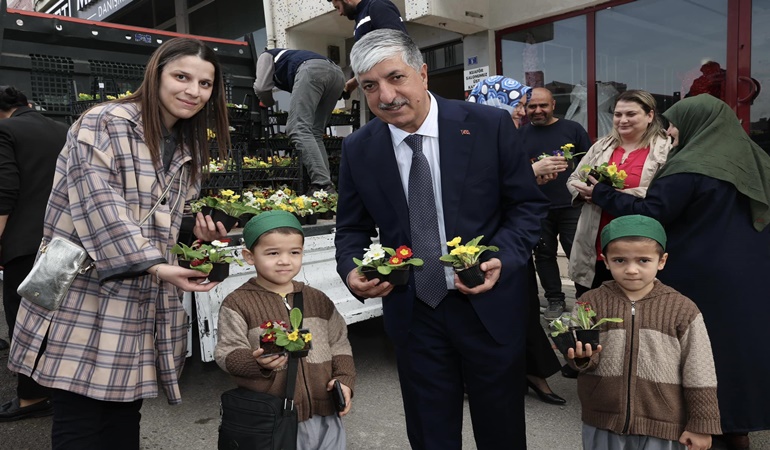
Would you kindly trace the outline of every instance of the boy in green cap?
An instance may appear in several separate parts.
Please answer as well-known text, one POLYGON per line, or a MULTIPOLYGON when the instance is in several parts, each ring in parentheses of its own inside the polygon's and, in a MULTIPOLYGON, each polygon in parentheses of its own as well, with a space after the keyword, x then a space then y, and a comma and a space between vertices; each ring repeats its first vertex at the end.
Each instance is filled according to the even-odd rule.
POLYGON ((597 314, 594 321, 606 317, 621 317, 623 323, 608 323, 599 338, 604 344, 595 349, 580 342, 567 355, 570 365, 579 370, 578 391, 582 406, 583 449, 611 450, 631 448, 641 450, 667 450, 674 449, 705 450, 711 447, 711 434, 721 434, 720 419, 717 398, 717 382, 710 342, 701 313, 691 300, 656 279, 657 272, 664 268, 668 255, 665 251, 666 234, 661 224, 654 219, 639 215, 617 217, 602 230, 601 239, 603 258, 614 279, 583 295, 580 300, 590 304, 597 314))
POLYGON ((218 324, 218 340, 215 351, 215 358, 219 366, 234 377, 235 382, 241 387, 282 397, 285 392, 288 356, 277 354, 263 357, 264 349, 260 347, 260 325, 268 321, 283 321, 288 324, 295 293, 303 292, 303 328, 309 329, 313 337, 311 350, 304 360, 298 373, 294 401, 300 423, 297 440, 299 449, 324 449, 333 450, 345 448, 345 432, 340 418, 350 411, 355 369, 345 321, 336 309, 334 303, 322 292, 293 279, 301 270, 304 239, 303 229, 296 217, 286 211, 268 211, 255 216, 244 226, 243 235, 246 248, 242 253, 244 260, 255 267, 257 275, 229 294, 221 305, 218 324), (337 415, 331 392, 335 379, 340 381, 346 405, 337 415))

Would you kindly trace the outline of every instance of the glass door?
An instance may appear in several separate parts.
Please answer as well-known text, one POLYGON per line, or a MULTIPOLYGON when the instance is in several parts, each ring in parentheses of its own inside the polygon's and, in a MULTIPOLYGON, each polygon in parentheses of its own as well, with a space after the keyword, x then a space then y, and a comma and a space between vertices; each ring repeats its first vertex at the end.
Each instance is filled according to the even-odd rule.
POLYGON ((728 0, 644 0, 621 5, 597 11, 595 36, 596 64, 597 138, 611 132, 614 99, 621 92, 632 89, 646 90, 656 98, 659 111, 663 112, 681 98, 708 93, 728 102, 726 91, 728 63, 728 0))
POLYGON ((751 138, 761 146, 766 151, 770 153, 770 29, 766 25, 770 19, 770 0, 742 0, 740 6, 740 29, 743 34, 751 36, 748 43, 743 35, 739 46, 738 69, 737 105, 737 112, 751 138), (750 60, 750 64, 745 63, 750 60))

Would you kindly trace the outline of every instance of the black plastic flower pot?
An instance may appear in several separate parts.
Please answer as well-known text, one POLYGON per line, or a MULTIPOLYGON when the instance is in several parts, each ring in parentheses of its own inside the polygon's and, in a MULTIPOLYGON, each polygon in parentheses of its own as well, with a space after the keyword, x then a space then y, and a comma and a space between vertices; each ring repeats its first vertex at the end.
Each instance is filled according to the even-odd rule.
POLYGON ((285 348, 279 346, 274 342, 260 342, 260 347, 264 349, 263 353, 260 357, 285 354, 286 352, 285 348))
POLYGON ((225 280, 229 275, 229 264, 225 263, 213 263, 212 266, 213 266, 207 277, 209 281, 216 282, 225 280))
POLYGON ((475 265, 465 269, 455 271, 458 276, 463 284, 469 288, 472 288, 480 285, 484 283, 485 279, 485 274, 480 268, 480 264, 475 265))
POLYGON ((297 214, 294 214, 295 216, 298 220, 301 225, 305 225, 308 223, 307 220, 307 216, 301 216, 297 214))
POLYGON ((316 213, 312 213, 314 214, 307 215, 306 218, 306 223, 309 225, 313 225, 317 224, 318 218, 318 214, 316 213))
POLYGON ((319 219, 324 220, 332 220, 334 217, 334 212, 330 210, 319 214, 319 219))
POLYGON ((575 338, 571 330, 564 333, 562 333, 556 336, 551 335, 551 339, 561 353, 566 356, 570 348, 575 348, 576 344, 575 338))
POLYGON ((581 342, 584 346, 590 343, 592 350, 596 349, 600 343, 599 336, 601 330, 595 329, 588 330, 580 329, 576 329, 575 332, 575 339, 581 342))
POLYGON ((367 278, 365 279, 369 280, 377 279, 381 281, 388 281, 388 276, 380 273, 375 269, 364 269, 360 272, 367 278))
POLYGON ((191 268, 191 261, 180 259, 178 259, 178 265, 181 267, 189 269, 191 268))
POLYGON ((215 224, 218 222, 222 222, 223 225, 228 232, 234 227, 239 220, 238 217, 231 216, 220 210, 205 206, 200 211, 205 215, 210 215, 215 224))
POLYGON ((391 283, 391 284, 395 286, 399 286, 406 285, 409 280, 409 268, 404 268, 402 269, 393 269, 387 277, 387 281, 391 283))
POLYGON ((238 222, 240 226, 241 227, 245 227, 246 224, 254 217, 255 217, 255 214, 249 213, 244 213, 238 217, 238 222))

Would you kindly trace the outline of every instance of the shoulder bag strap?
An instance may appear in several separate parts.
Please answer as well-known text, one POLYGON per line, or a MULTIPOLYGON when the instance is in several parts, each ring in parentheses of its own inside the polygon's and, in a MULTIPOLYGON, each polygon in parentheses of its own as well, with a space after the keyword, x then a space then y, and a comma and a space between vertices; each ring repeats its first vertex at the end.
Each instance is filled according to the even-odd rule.
MULTIPOLYGON (((166 188, 163 193, 156 202, 152 208, 148 213, 139 223, 140 228, 149 218, 153 214, 164 199, 168 194, 176 176, 176 172, 169 182, 166 188)), ((185 167, 181 169, 182 175, 179 179, 180 187, 179 191, 181 194, 181 188, 185 167)))
MULTIPOLYGON (((294 409, 294 403, 293 399, 295 390, 298 370, 299 358, 289 357, 287 373, 287 379, 285 395, 284 413, 288 413, 294 409)), ((297 308, 302 312, 303 306, 303 297, 301 291, 294 294, 293 301, 293 307, 297 308)))

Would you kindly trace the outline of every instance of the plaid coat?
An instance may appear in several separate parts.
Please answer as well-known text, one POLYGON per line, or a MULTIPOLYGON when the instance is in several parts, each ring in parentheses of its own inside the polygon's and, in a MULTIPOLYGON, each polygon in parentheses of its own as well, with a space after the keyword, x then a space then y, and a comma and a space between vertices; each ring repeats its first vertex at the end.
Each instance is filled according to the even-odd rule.
POLYGON ((45 216, 44 242, 59 235, 83 246, 96 264, 95 269, 76 277, 59 309, 51 312, 23 299, 18 315, 7 367, 13 371, 30 376, 42 385, 68 391, 99 400, 123 402, 158 396, 158 383, 162 386, 170 404, 181 402, 178 380, 184 362, 188 318, 182 307, 180 290, 164 281, 159 285, 146 270, 154 264, 175 260, 169 253, 178 236, 185 201, 199 195, 200 183, 189 178, 190 149, 179 146, 167 173, 161 164, 153 164, 145 139, 138 104, 128 103, 97 106, 82 116, 69 130, 65 147, 59 157, 52 190, 45 216), (141 228, 137 224, 147 215, 170 181, 172 185, 167 198, 141 228), (36 364, 43 338, 48 335, 47 347, 36 364))

